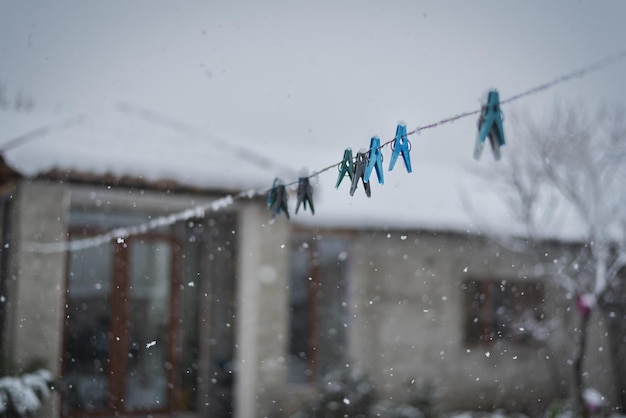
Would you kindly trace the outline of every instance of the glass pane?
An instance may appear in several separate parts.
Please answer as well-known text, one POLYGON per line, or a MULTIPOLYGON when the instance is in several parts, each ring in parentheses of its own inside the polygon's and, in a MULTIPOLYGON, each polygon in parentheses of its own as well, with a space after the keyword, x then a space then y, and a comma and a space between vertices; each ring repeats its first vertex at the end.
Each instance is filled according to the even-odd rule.
POLYGON ((189 411, 195 409, 198 395, 196 389, 198 377, 199 360, 198 339, 200 331, 198 325, 198 297, 204 291, 199 268, 199 254, 198 241, 195 235, 191 235, 193 239, 183 244, 183 254, 180 259, 182 274, 182 281, 179 286, 178 297, 178 326, 177 357, 179 366, 178 371, 178 380, 180 385, 178 389, 177 399, 178 403, 176 409, 180 411, 189 411))
POLYGON ((9 263, 9 252, 10 248, 9 241, 9 230, 8 223, 10 219, 9 215, 10 211, 9 204, 9 200, 5 195, 0 198, 0 347, 5 347, 5 319, 7 315, 7 310, 8 306, 7 302, 8 292, 8 283, 9 281, 7 272, 9 263))
POLYGON ((67 390, 63 398, 63 412, 73 410, 98 410, 106 408, 108 400, 109 374, 109 357, 110 299, 112 283, 112 265, 113 247, 109 244, 91 248, 69 252, 69 273, 65 344, 63 364, 63 375, 67 390))
POLYGON ((290 383, 307 383, 323 376, 336 368, 345 366, 346 336, 348 321, 346 286, 349 240, 331 236, 322 238, 318 237, 307 242, 303 239, 294 240, 290 256, 290 286, 289 290, 290 316, 290 345, 288 369, 290 383))
POLYGON ((170 344, 168 333, 169 324, 172 263, 172 248, 169 242, 162 240, 131 241, 130 253, 129 316, 128 330, 129 336, 128 366, 126 373, 126 382, 125 405, 128 410, 141 410, 162 409, 168 407, 168 374, 172 366, 168 358, 168 348, 170 344))
POLYGON ((288 365, 289 381, 293 383, 307 383, 313 375, 309 362, 309 344, 311 319, 310 314, 310 293, 311 273, 309 249, 308 244, 301 242, 295 242, 291 251, 290 258, 291 265, 289 290, 290 316, 290 337, 288 365))
POLYGON ((207 220, 207 249, 208 255, 205 286, 206 291, 201 294, 201 306, 203 317, 208 319, 208 324, 202 326, 203 331, 200 335, 201 347, 200 367, 203 368, 201 376, 207 376, 208 379, 201 378, 199 387, 203 392, 197 403, 203 416, 218 417, 230 417, 234 415, 233 406, 233 388, 237 377, 233 362, 235 347, 235 331, 237 324, 237 319, 235 303, 236 263, 237 258, 235 248, 236 237, 235 232, 237 223, 236 218, 228 214, 216 214, 207 220))
POLYGON ((319 283, 317 295, 318 300, 316 304, 318 308, 317 317, 317 345, 318 375, 322 377, 334 370, 345 366, 347 360, 345 357, 346 349, 348 314, 347 304, 346 285, 348 253, 348 240, 332 237, 326 237, 318 241, 319 283))

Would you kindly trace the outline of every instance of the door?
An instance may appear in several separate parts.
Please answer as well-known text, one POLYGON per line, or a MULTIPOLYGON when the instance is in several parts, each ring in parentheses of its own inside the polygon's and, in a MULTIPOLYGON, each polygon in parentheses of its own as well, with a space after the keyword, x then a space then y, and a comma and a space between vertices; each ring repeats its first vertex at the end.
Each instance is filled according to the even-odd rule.
POLYGON ((193 412, 200 416, 224 417, 232 414, 232 389, 234 382, 233 356, 236 321, 235 310, 235 238, 236 219, 231 215, 221 213, 219 217, 176 223, 153 232, 103 244, 93 237, 121 225, 138 225, 142 220, 126 215, 75 210, 70 215, 71 239, 87 239, 84 248, 68 252, 67 294, 63 365, 62 416, 157 415, 167 415, 173 412, 193 412))
POLYGON ((75 412, 115 411, 119 413, 170 411, 175 404, 179 386, 175 372, 178 363, 175 357, 178 318, 177 299, 180 279, 176 261, 179 245, 173 237, 156 235, 135 237, 127 240, 74 251, 69 256, 68 299, 67 307, 65 349, 63 373, 66 390, 63 403, 63 414, 75 412))

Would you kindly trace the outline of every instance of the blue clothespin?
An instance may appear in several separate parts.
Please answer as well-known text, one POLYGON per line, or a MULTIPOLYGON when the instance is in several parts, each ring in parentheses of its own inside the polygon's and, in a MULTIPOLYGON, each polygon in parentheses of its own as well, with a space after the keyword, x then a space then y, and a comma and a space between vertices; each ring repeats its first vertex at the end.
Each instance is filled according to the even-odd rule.
POLYGON ((352 151, 349 147, 344 152, 343 160, 338 167, 339 169, 339 175, 336 184, 337 189, 347 173, 351 181, 353 180, 354 176, 354 171, 353 167, 354 165, 354 161, 352 151))
POLYGON ((351 185, 350 191, 350 195, 353 196, 357 187, 359 180, 362 180, 366 195, 371 198, 371 191, 369 182, 364 179, 364 175, 368 162, 368 157, 366 152, 358 152, 356 156, 356 160, 354 164, 354 168, 353 170, 354 174, 351 185))
POLYGON ((406 128, 406 124, 398 124, 394 141, 392 143, 392 154, 390 163, 389 167, 389 171, 392 170, 399 155, 402 154, 405 165, 408 173, 411 173, 412 171, 409 152, 410 150, 410 143, 407 136, 406 128))
POLYGON ((300 177, 298 181, 297 199, 297 203, 295 212, 297 215, 301 202, 305 210, 307 209, 307 201, 313 216, 315 212, 312 199, 313 191, 308 177, 300 177))
POLYGON ((380 149, 380 140, 377 136, 371 137, 369 154, 366 168, 364 173, 363 182, 369 182, 369 178, 373 169, 375 168, 379 184, 383 184, 384 182, 383 174, 382 157, 382 153, 380 149))
POLYGON ((488 95, 487 103, 482 108, 481 115, 478 122, 478 133, 475 146, 474 155, 474 159, 479 159, 481 154, 486 137, 489 137, 495 159, 498 160, 501 158, 500 147, 505 145, 505 141, 503 129, 502 118, 499 101, 499 94, 497 90, 491 90, 488 95))
POLYGON ((267 205, 272 214, 272 219, 273 219, 284 210, 287 219, 290 219, 287 202, 287 196, 286 189, 282 182, 279 178, 275 178, 272 188, 268 191, 267 205))

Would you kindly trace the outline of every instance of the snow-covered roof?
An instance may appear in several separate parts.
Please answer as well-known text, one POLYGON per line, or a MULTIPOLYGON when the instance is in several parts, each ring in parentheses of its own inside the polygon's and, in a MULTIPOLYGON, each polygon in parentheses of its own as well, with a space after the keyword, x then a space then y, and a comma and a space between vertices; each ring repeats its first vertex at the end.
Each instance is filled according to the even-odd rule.
POLYGON ((273 165, 260 161, 250 163, 226 140, 201 132, 183 132, 175 127, 168 129, 155 123, 150 123, 128 116, 128 109, 117 109, 93 115, 18 113, 0 112, 0 148, 10 147, 4 154, 6 162, 23 176, 32 177, 44 174, 54 170, 58 172, 73 172, 94 176, 129 177, 147 182, 172 181, 182 186, 206 189, 226 190, 249 187, 258 187, 271 181, 273 165))
MULTIPOLYGON (((282 145, 278 148, 236 137, 222 138, 128 105, 95 115, 79 115, 0 112, 0 147, 10 146, 3 154, 7 163, 24 177, 42 176, 52 171, 81 173, 94 177, 133 178, 145 182, 167 181, 181 186, 206 190, 268 190, 277 174, 287 182, 297 179, 299 167, 288 167, 303 162, 303 156, 312 164, 311 171, 341 159, 341 152, 329 154, 324 148, 303 149, 297 143, 290 147, 282 145)), ((412 150, 413 172, 409 174, 400 160, 392 172, 387 171, 388 161, 384 162, 385 184, 378 184, 373 173, 371 180, 372 197, 367 198, 360 184, 353 197, 349 195, 350 181, 347 177, 336 190, 337 168, 329 169, 313 179, 315 215, 302 210, 295 216, 296 195, 290 192, 289 204, 293 222, 303 225, 343 228, 413 228, 477 233, 490 232, 521 234, 525 230, 512 220, 499 194, 503 192, 470 172, 476 168, 476 162, 435 161, 412 150)), ((574 238, 581 232, 574 218, 546 234, 566 238, 574 238)), ((489 150, 484 150, 480 164, 494 164, 489 150)), ((470 156, 472 135, 470 132, 468 149, 470 156)), ((385 158, 390 158, 390 150, 384 149, 385 158)))
MULTIPOLYGON (((480 108, 479 93, 494 86, 503 100, 524 97, 503 109, 507 126, 517 104, 540 114, 554 97, 597 103, 626 98, 622 66, 602 67, 602 73, 578 73, 568 81, 521 96, 525 92, 624 49, 623 4, 599 7, 592 2, 552 2, 537 15, 535 4, 527 2, 477 5, 457 0, 453 6, 406 1, 401 10, 379 2, 309 2, 306 6, 269 1, 261 7, 242 7, 239 3, 217 8, 210 1, 184 5, 164 2, 161 8, 137 2, 122 13, 96 1, 78 5, 42 4, 34 10, 27 2, 14 2, 0 17, 1 94, 0 101, 0 144, 25 136, 33 139, 2 153, 6 162, 26 177, 71 170, 78 174, 135 179, 139 182, 168 181, 204 190, 267 189, 276 175, 288 182, 296 180, 301 166, 316 170, 341 160, 345 147, 366 147, 372 134, 378 134, 383 142, 393 136, 397 119, 406 120, 408 130, 480 108), (16 113, 9 109, 33 106, 31 113, 16 113), (169 116, 141 109, 138 104, 169 116), (475 24, 488 18, 490 25, 475 24), (75 109, 74 113, 52 109, 75 109)), ((419 228, 507 232, 519 230, 498 198, 502 191, 469 175, 468 167, 490 165, 489 149, 479 162, 471 160, 477 120, 473 116, 412 137, 413 173, 407 174, 401 164, 385 175, 385 185, 372 184, 372 198, 366 198, 360 189, 351 198, 346 181, 335 191, 336 170, 321 173, 315 186, 316 215, 305 212, 292 217, 292 222, 317 225, 419 228)), ((547 235, 571 234, 577 227, 574 221, 547 235)), ((383 149, 387 169, 389 149, 383 149)))

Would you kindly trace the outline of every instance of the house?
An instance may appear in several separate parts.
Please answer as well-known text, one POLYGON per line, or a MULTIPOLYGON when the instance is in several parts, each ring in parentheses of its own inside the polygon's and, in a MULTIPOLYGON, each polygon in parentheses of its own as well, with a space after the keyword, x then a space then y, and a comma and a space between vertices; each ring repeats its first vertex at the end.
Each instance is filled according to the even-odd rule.
MULTIPOLYGON (((289 221, 281 214, 271 221, 263 194, 254 192, 270 185, 275 173, 271 160, 253 157, 228 143, 198 144, 199 135, 126 120, 73 120, 70 125, 57 116, 37 124, 29 115, 7 126, 15 130, 3 138, 2 180, 1 335, 3 358, 15 373, 37 362, 59 376, 56 393, 40 416, 289 416, 314 397, 323 375, 334 370, 351 369, 365 371, 378 399, 402 402, 407 385, 431 384, 442 410, 503 407, 535 413, 556 398, 567 395, 571 335, 561 321, 575 321, 567 295, 555 287, 531 255, 521 255, 486 238, 455 211, 437 210, 432 204, 419 208, 390 208, 387 214, 331 213, 289 221), (410 209, 422 222, 394 216, 410 209), (437 219, 423 219, 422 210, 437 219)), ((589 380, 609 399, 614 398, 604 319, 597 317, 588 349, 589 380)), ((543 252, 554 259, 569 248, 565 243, 549 242, 543 252)))

